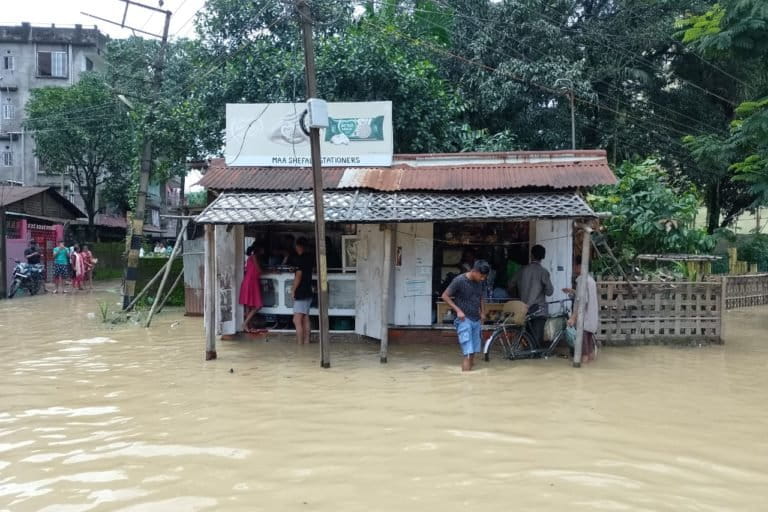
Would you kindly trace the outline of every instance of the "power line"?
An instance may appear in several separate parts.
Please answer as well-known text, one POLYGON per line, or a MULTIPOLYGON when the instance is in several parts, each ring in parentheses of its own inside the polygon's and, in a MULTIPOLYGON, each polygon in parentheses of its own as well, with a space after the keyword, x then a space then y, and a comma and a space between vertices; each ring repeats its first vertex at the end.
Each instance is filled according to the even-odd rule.
MULTIPOLYGON (((703 124, 703 121, 646 98, 642 101, 652 106, 653 105, 679 116, 684 117, 699 124, 703 124)), ((675 124, 680 127, 687 129, 691 127, 681 121, 662 116, 652 111, 648 113, 653 116, 675 124)), ((613 87, 618 93, 625 93, 616 84, 600 79, 595 79, 595 83, 602 83, 609 87, 613 87)), ((634 108, 630 103, 614 96, 603 94, 609 99, 615 99, 618 103, 634 108)), ((528 63, 536 63, 526 58, 524 54, 512 48, 509 48, 515 53, 520 56, 521 60, 528 63)), ((528 44, 528 49, 533 51, 542 56, 549 58, 550 56, 542 51, 528 44)), ((426 21, 437 28, 448 30, 448 27, 440 25, 426 18, 426 21)), ((475 21, 479 19, 474 17, 463 15, 457 12, 454 12, 456 16, 463 17, 475 21)), ((706 127, 713 131, 718 132, 722 129, 705 124, 706 127)), ((434 13, 434 11, 416 8, 413 9, 418 12, 434 13)), ((494 53, 501 51, 501 47, 496 47, 490 50, 494 53)), ((503 36, 506 35, 495 29, 494 28, 493 31, 503 36)), ((467 41, 466 37, 461 40, 467 41)), ((450 6, 443 6, 450 9, 450 6)), ((387 4, 394 6, 396 4, 387 4)))
MULTIPOLYGON (((443 48, 437 47, 427 41, 410 36, 397 29, 393 30, 388 26, 389 33, 394 32, 407 39, 414 44, 421 45, 431 49, 437 53, 441 53, 464 63, 495 73, 507 76, 518 82, 532 86, 550 93, 559 96, 560 92, 552 87, 529 80, 506 71, 495 68, 486 64, 468 59, 443 48)), ((607 111, 612 112, 618 115, 623 115, 634 119, 638 122, 645 124, 649 122, 625 112, 620 112, 609 106, 583 97, 574 95, 575 99, 581 103, 597 107, 607 111)), ((661 128, 668 131, 674 131, 683 136, 689 135, 689 133, 668 126, 661 128)), ((364 18, 364 22, 378 29, 385 28, 376 25, 364 18)), ((653 128, 660 129, 659 125, 653 128)))

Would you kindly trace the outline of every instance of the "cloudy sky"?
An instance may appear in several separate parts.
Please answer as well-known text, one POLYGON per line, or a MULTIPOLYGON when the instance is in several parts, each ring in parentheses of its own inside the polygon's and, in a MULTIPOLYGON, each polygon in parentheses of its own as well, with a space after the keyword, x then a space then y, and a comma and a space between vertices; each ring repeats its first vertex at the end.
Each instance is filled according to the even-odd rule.
MULTIPOLYGON (((99 21, 81 14, 83 12, 119 22, 123 15, 125 3, 119 0, 21 0, 14 1, 2 0, 0 10, 0 25, 17 24, 26 21, 33 24, 71 26, 77 24, 88 26, 97 25, 101 31, 114 38, 129 37, 130 31, 99 21)), ((194 34, 193 17, 197 11, 203 7, 205 0, 164 0, 164 7, 173 13, 170 29, 171 37, 190 37, 194 34)), ((156 13, 134 6, 130 6, 126 23, 146 31, 161 34, 163 29, 164 17, 161 13, 156 13)), ((148 5, 158 7, 158 0, 137 0, 148 5)))

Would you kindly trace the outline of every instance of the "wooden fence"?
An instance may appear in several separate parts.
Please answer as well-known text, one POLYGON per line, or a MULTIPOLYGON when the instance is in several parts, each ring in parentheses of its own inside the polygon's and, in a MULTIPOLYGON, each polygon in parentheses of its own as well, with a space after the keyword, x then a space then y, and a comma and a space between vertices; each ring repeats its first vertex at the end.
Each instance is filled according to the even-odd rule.
POLYGON ((726 297, 726 309, 734 309, 768 304, 768 274, 752 274, 750 275, 743 275, 722 277, 725 281, 726 297))
POLYGON ((651 343, 722 343, 722 314, 725 303, 723 299, 724 283, 698 282, 669 282, 633 283, 631 291, 627 282, 604 281, 597 283, 601 324, 599 337, 604 343, 614 345, 627 345, 651 343))

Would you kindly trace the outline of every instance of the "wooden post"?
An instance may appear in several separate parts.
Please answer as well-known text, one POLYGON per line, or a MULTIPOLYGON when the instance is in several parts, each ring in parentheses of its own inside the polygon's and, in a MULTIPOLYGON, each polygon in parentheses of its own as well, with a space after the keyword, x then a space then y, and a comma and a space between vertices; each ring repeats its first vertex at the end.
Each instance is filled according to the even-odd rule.
MULTIPOLYGON (((325 230, 323 181, 320 145, 320 129, 310 127, 310 143, 313 184, 315 241, 318 284, 318 312, 321 359, 321 367, 330 369, 330 342, 328 308, 329 300, 325 230)), ((296 7, 299 14, 302 31, 305 61, 306 96, 308 100, 317 97, 317 87, 313 41, 313 23, 312 14, 307 0, 296 0, 296 7)))
POLYGON ((217 294, 216 271, 215 236, 214 230, 215 226, 208 223, 205 227, 205 254, 204 277, 204 292, 205 296, 204 319, 206 337, 205 360, 212 360, 217 358, 216 347, 216 299, 217 294))
POLYGON ((389 308, 389 299, 391 275, 392 263, 392 231, 389 226, 385 225, 383 233, 384 237, 384 249, 382 273, 381 316, 381 327, 380 338, 381 342, 380 349, 380 363, 384 364, 387 363, 388 353, 388 330, 389 308))
POLYGON ((589 226, 585 225, 583 227, 584 232, 583 235, 581 262, 581 274, 582 278, 578 280, 577 287, 577 323, 576 327, 577 331, 576 338, 574 345, 574 352, 573 367, 578 368, 581 366, 584 330, 584 320, 587 289, 587 280, 589 273, 589 263, 591 243, 591 234, 592 230, 589 226))
POLYGON ((721 286, 720 309, 720 337, 721 343, 725 343, 725 324, 727 308, 727 285, 728 277, 724 275, 721 279, 721 286))
POLYGON ((187 221, 185 220, 182 227, 182 230, 178 232, 176 240, 171 254, 166 264, 164 274, 157 291, 156 295, 149 312, 145 326, 147 329, 151 324, 151 320, 155 313, 163 293, 167 279, 171 269, 173 262, 178 254, 183 234, 186 229, 187 221))
POLYGON ((172 284, 157 310, 156 313, 160 313, 173 292, 176 288, 180 282, 184 275, 183 269, 172 284))
POLYGON ((738 261, 738 253, 737 248, 728 248, 729 264, 729 275, 733 275, 737 273, 738 261))

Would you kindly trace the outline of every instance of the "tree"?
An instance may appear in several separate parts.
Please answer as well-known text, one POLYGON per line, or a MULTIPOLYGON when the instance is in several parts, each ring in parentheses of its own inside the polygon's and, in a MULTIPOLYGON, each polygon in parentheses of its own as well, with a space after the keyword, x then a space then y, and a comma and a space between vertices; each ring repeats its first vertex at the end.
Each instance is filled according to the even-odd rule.
POLYGON ((707 185, 708 223, 710 231, 717 228, 722 206, 724 213, 720 226, 725 226, 746 209, 758 206, 768 200, 768 101, 768 75, 764 72, 768 58, 768 4, 760 0, 724 0, 704 12, 687 18, 680 23, 684 30, 681 38, 708 59, 738 75, 728 87, 722 87, 719 91, 734 91, 738 94, 725 95, 734 99, 731 105, 725 105, 729 123, 724 131, 687 137, 685 141, 695 161, 703 168, 713 170, 709 175, 713 177, 707 185))
POLYGON ((138 178, 138 157, 145 136, 153 139, 153 167, 151 179, 155 182, 162 182, 174 176, 182 176, 187 172, 186 163, 188 159, 200 159, 218 150, 221 145, 221 137, 214 125, 216 117, 210 111, 204 77, 199 76, 194 70, 202 68, 200 45, 197 41, 180 40, 170 43, 167 51, 163 83, 158 101, 153 104, 152 75, 150 70, 159 50, 159 42, 133 37, 128 39, 111 41, 107 51, 108 69, 106 78, 115 94, 120 93, 128 97, 132 106, 129 112, 132 130, 130 149, 131 172, 127 180, 115 180, 104 190, 113 202, 128 207, 135 201, 138 178))
POLYGON ((125 111, 118 103, 114 94, 99 75, 87 72, 75 85, 67 87, 48 87, 32 90, 31 97, 26 106, 27 116, 26 127, 31 130, 36 143, 36 155, 46 172, 67 175, 76 186, 84 205, 88 217, 89 235, 93 236, 93 225, 96 212, 96 190, 111 176, 123 176, 128 170, 129 159, 126 152, 130 147, 130 129, 125 111))
POLYGON ((590 205, 597 211, 607 212, 612 215, 604 221, 607 236, 618 259, 626 265, 632 262, 639 253, 703 253, 713 250, 715 240, 704 231, 693 227, 700 199, 692 186, 675 186, 670 183, 667 171, 655 160, 646 160, 639 163, 626 162, 615 171, 620 181, 614 186, 599 187, 589 198, 590 205))

